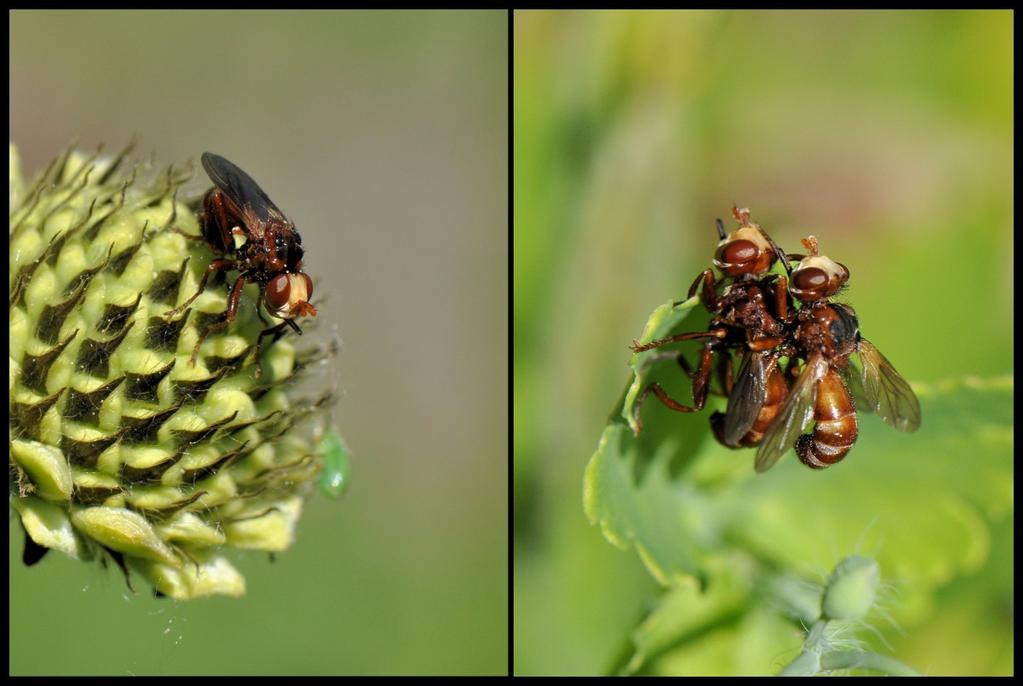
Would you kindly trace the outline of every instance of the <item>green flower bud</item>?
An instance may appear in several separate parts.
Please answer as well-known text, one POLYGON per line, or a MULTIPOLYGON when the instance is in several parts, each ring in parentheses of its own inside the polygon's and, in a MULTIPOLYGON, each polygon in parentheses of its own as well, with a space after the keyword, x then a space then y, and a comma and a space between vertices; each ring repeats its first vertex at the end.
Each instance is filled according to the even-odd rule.
POLYGON ((161 594, 181 599, 217 594, 239 595, 245 592, 245 580, 224 556, 226 547, 279 552, 292 544, 304 497, 324 465, 321 455, 332 391, 316 393, 300 388, 303 372, 337 354, 336 340, 287 334, 275 342, 265 337, 257 362, 256 343, 265 325, 258 312, 259 284, 247 284, 236 319, 204 340, 194 367, 189 360, 198 338, 225 315, 231 279, 214 279, 188 309, 176 317, 167 314, 196 292, 207 264, 217 256, 204 241, 187 238, 200 235, 195 201, 185 204, 177 196, 192 172, 171 167, 145 183, 143 169, 124 170, 128 150, 110 160, 68 151, 29 184, 24 182, 14 146, 10 149, 10 473, 10 500, 27 534, 26 562, 33 562, 49 548, 83 560, 108 555, 124 570, 139 573, 161 594))
POLYGON ((875 602, 880 576, 879 566, 874 559, 861 556, 850 556, 838 563, 827 581, 822 602, 822 616, 828 620, 860 619, 865 616, 875 602))
POLYGON ((794 575, 780 574, 772 578, 769 582, 769 593, 775 604, 781 608, 785 613, 807 626, 814 624, 820 617, 822 590, 820 586, 806 582, 794 575))

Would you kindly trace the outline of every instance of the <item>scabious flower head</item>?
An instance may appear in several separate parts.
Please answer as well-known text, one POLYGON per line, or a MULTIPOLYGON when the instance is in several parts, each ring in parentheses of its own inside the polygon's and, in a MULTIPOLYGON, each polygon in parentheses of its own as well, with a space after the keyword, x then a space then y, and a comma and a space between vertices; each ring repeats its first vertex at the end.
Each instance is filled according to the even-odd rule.
POLYGON ((229 548, 280 552, 292 543, 306 493, 322 466, 319 447, 333 393, 305 389, 300 381, 310 369, 324 366, 337 352, 336 337, 287 335, 273 343, 264 338, 258 379, 254 346, 265 325, 257 312, 258 285, 247 285, 236 320, 206 338, 194 367, 188 362, 198 337, 225 313, 230 280, 214 279, 188 310, 173 318, 165 314, 194 294, 207 264, 216 257, 207 244, 181 234, 200 235, 194 199, 186 204, 179 196, 192 170, 172 167, 157 173, 129 164, 126 153, 110 158, 67 151, 31 182, 23 180, 15 148, 10 151, 9 387, 10 501, 26 532, 25 562, 34 562, 49 548, 79 559, 110 558, 126 572, 145 577, 158 593, 180 599, 245 593, 245 579, 223 554, 229 548))

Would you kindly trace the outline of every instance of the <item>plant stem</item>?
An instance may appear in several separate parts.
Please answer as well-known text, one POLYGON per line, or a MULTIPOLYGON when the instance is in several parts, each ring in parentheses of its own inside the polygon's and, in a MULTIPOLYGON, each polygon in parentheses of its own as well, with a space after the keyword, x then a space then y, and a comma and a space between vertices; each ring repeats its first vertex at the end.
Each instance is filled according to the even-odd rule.
POLYGON ((858 651, 835 651, 824 654, 821 659, 821 670, 854 669, 866 669, 894 676, 922 676, 919 672, 893 658, 873 653, 858 651))

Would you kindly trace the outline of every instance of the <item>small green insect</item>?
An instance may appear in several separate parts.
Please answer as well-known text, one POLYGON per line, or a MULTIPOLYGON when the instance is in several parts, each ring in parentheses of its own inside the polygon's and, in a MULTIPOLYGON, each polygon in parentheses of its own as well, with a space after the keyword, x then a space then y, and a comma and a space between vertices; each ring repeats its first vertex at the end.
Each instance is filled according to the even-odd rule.
POLYGON ((319 449, 323 462, 323 466, 317 481, 318 488, 326 495, 333 498, 338 498, 346 491, 350 480, 350 453, 344 441, 335 428, 331 427, 324 436, 319 445, 319 449))

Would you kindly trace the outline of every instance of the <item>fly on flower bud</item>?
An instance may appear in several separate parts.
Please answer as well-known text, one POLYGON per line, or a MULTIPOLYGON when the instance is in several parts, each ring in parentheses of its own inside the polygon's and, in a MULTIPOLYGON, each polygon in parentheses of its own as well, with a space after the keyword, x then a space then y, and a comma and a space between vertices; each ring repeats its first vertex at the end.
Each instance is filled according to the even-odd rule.
POLYGON ((211 275, 219 271, 238 271, 239 275, 233 284, 224 317, 201 334, 192 352, 190 363, 193 367, 202 344, 209 334, 228 325, 235 319, 245 284, 250 281, 259 284, 266 311, 283 322, 261 332, 260 337, 280 334, 286 325, 301 335, 301 330, 294 320, 302 316, 316 316, 317 311, 309 301, 313 292, 312 280, 302 270, 304 253, 300 236, 294 225, 247 173, 223 157, 207 152, 201 156, 202 165, 215 185, 205 196, 200 221, 202 236, 189 236, 196 240, 204 240, 219 257, 210 262, 195 294, 165 315, 169 320, 185 311, 204 290, 211 275))

